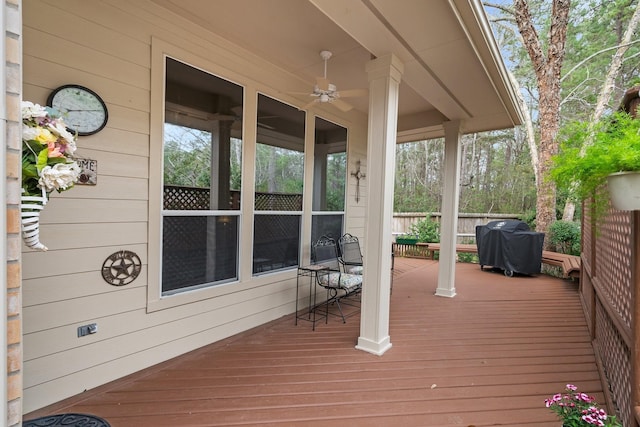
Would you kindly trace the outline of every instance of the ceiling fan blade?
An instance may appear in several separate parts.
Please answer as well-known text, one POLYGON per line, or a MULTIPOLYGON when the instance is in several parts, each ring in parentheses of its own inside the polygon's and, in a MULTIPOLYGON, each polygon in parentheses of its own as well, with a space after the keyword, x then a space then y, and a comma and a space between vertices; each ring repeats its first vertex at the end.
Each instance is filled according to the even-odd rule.
POLYGON ((335 99, 329 102, 345 113, 353 109, 353 106, 346 102, 339 99, 335 99))
POLYGON ((322 91, 328 91, 329 89, 329 85, 330 83, 328 79, 324 77, 317 77, 316 80, 316 84, 319 90, 320 89, 322 91))
POLYGON ((308 92, 283 92, 290 95, 297 95, 312 96, 316 96, 315 94, 308 92))
POLYGON ((351 89, 353 90, 348 90, 340 91, 338 92, 340 97, 340 98, 357 97, 367 96, 368 94, 368 90, 366 89, 351 89))

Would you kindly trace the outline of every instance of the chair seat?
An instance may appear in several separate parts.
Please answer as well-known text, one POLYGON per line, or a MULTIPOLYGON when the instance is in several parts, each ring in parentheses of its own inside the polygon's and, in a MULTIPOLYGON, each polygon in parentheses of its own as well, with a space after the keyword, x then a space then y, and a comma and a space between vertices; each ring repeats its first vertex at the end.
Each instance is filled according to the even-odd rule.
POLYGON ((355 266, 350 266, 346 265, 345 268, 345 272, 349 274, 363 275, 363 266, 359 265, 355 266))
POLYGON ((362 276, 357 274, 342 273, 336 272, 325 274, 321 274, 318 276, 318 280, 321 285, 327 287, 341 288, 346 290, 347 292, 351 292, 356 289, 362 286, 362 276))

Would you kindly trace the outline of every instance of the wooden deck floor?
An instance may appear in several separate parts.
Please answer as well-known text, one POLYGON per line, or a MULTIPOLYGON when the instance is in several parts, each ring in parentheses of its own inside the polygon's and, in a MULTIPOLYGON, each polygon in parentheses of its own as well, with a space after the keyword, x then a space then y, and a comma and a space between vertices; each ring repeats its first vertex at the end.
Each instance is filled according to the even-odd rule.
POLYGON ((560 426, 553 414, 544 407, 543 400, 572 382, 602 403, 604 399, 587 328, 582 312, 576 283, 546 276, 509 278, 471 264, 457 264, 457 297, 449 298, 435 297, 438 261, 396 258, 391 306, 390 334, 393 347, 381 357, 353 349, 359 333, 359 316, 350 317, 345 325, 336 317, 330 317, 328 324, 319 323, 314 332, 306 321, 295 326, 291 315, 28 415, 24 419, 64 412, 90 413, 107 419, 113 427, 132 426, 422 426, 560 426))

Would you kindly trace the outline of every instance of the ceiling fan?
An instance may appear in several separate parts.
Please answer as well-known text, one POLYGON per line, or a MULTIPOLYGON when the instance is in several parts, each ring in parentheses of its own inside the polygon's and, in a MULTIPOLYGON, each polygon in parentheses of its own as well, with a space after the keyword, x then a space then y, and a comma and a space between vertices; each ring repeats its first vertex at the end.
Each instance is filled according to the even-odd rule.
POLYGON ((316 103, 330 103, 345 112, 354 109, 352 105, 342 100, 342 98, 357 97, 366 96, 368 92, 366 89, 357 89, 338 91, 336 86, 329 81, 327 77, 327 61, 332 57, 332 52, 324 50, 319 53, 324 62, 324 73, 323 77, 317 77, 312 93, 307 95, 314 97, 315 99, 301 109, 306 109, 311 107, 316 103))

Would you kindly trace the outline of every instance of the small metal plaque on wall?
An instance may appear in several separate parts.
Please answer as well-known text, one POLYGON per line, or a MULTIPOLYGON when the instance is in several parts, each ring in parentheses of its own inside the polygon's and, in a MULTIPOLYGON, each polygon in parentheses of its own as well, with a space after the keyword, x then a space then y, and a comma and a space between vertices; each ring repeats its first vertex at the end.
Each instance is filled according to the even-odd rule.
POLYGON ((102 275, 104 280, 108 283, 114 286, 124 286, 134 281, 138 276, 141 270, 141 261, 137 254, 130 251, 122 250, 110 255, 104 262, 102 266, 102 275))
POLYGON ((76 161, 81 168, 81 172, 78 180, 77 185, 97 185, 97 160, 77 158, 76 161))

